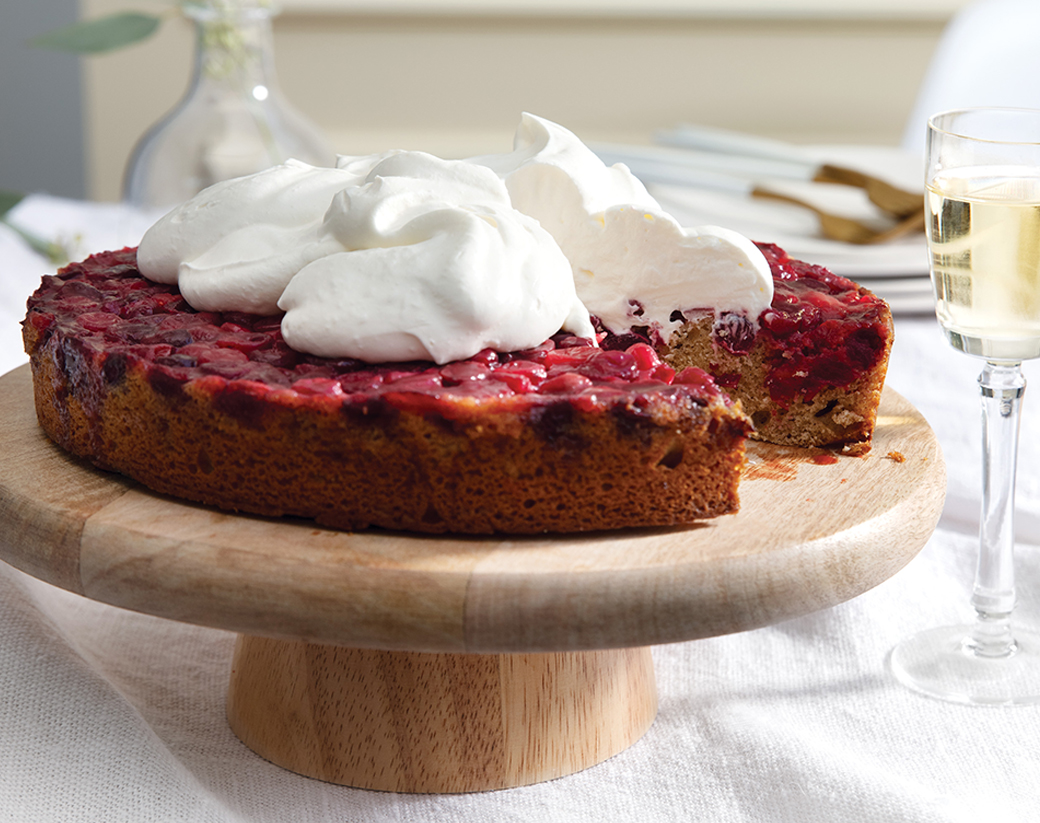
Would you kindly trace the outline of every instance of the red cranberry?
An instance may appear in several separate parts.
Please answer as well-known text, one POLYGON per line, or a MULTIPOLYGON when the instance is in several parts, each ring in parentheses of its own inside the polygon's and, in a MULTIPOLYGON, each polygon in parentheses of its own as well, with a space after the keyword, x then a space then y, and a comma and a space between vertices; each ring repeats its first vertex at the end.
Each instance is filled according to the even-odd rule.
POLYGON ((544 394, 576 393, 592 387, 594 383, 587 376, 572 372, 566 372, 543 382, 539 391, 544 394))
POLYGON ((483 361, 468 360, 449 363, 440 369, 440 374, 446 385, 457 385, 467 381, 484 380, 491 374, 491 368, 483 361))

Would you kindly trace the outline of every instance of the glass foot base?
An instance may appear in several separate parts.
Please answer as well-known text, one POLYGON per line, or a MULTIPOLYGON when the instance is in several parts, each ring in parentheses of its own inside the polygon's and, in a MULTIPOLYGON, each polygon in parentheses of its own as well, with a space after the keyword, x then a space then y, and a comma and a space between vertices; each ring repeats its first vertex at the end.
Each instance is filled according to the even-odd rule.
POLYGON ((971 625, 931 629, 912 636, 895 647, 888 657, 888 667, 897 680, 909 688, 929 696, 951 702, 976 705, 1020 705, 1040 703, 1040 633, 1021 629, 1015 630, 1016 649, 1008 656, 995 658, 979 656, 970 647, 971 625))

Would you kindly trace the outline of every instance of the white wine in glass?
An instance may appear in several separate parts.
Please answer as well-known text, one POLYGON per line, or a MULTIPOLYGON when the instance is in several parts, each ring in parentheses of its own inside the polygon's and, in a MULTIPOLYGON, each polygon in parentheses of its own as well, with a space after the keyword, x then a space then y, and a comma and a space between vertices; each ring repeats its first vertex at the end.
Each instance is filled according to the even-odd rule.
POLYGON ((1040 169, 1033 167, 996 167, 959 168, 938 173, 927 185, 927 209, 932 222, 931 251, 937 315, 952 343, 964 352, 992 359, 1015 362, 1040 356, 1040 169))
POLYGON ((1020 405, 1025 386, 1020 361, 1040 357, 1040 111, 992 108, 947 112, 931 117, 928 126, 926 197, 929 248, 937 317, 952 346, 983 361, 979 382, 982 397, 983 453, 979 556, 971 602, 977 615, 974 623, 927 630, 904 641, 891 652, 888 665, 898 680, 916 690, 948 701, 984 705, 1040 703, 1040 633, 1011 625, 1015 600, 1013 511, 1020 405))

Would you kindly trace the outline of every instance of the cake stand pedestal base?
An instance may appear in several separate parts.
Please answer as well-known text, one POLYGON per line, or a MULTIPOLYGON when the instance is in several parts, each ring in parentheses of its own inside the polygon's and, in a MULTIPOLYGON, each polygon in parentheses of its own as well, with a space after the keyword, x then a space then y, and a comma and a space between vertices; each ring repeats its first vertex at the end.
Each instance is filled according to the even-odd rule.
POLYGON ((436 793, 480 791, 528 785, 580 771, 626 749, 645 733, 657 713, 657 696, 650 649, 514 654, 415 653, 361 649, 240 635, 235 650, 228 699, 228 719, 238 738, 262 757, 294 772, 332 783, 377 790, 436 793))

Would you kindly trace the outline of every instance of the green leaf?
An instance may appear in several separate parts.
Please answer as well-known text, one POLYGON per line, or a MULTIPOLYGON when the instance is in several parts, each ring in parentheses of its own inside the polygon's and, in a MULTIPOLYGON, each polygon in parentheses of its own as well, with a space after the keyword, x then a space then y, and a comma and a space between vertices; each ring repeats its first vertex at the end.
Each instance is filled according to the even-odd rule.
POLYGON ((48 32, 30 41, 31 46, 83 54, 95 54, 111 51, 144 40, 155 32, 162 20, 159 16, 135 12, 122 12, 91 20, 82 22, 48 32))
POLYGON ((0 218, 2 218, 22 200, 26 196, 22 193, 4 189, 0 189, 0 218))
POLYGON ((46 240, 8 221, 7 217, 9 212, 20 202, 25 198, 26 194, 5 189, 0 189, 0 223, 16 233, 31 248, 38 253, 48 258, 50 262, 58 265, 68 262, 68 252, 62 245, 56 242, 46 240))

